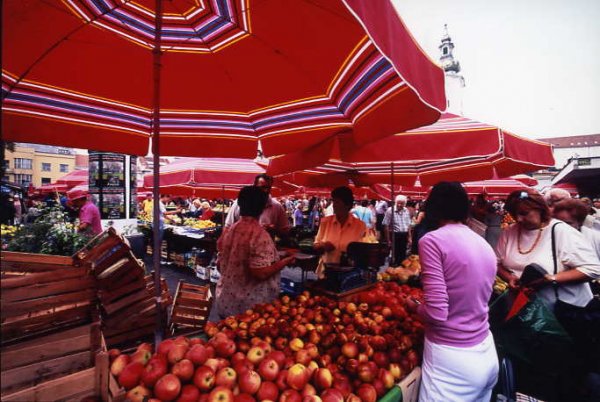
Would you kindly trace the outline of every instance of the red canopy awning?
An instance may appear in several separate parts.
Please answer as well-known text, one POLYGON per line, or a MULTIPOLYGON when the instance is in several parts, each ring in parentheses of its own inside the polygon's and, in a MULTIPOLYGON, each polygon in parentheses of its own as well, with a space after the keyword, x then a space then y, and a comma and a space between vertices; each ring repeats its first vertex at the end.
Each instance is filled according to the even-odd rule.
POLYGON ((75 170, 70 172, 55 181, 58 184, 63 184, 72 187, 83 183, 87 183, 89 180, 89 173, 87 169, 81 170, 75 170))
POLYGON ((198 156, 255 157, 260 139, 264 155, 276 155, 311 147, 344 132, 360 144, 436 121, 445 108, 444 71, 427 57, 409 33, 389 0, 365 2, 358 0, 274 1, 252 0, 212 1, 208 2, 151 0, 122 1, 96 0, 31 0, 3 2, 2 128, 4 139, 143 155, 148 151, 155 105, 153 94, 153 51, 155 40, 160 37, 160 151, 161 155, 198 156), (155 34, 155 11, 162 4, 162 34, 155 34))

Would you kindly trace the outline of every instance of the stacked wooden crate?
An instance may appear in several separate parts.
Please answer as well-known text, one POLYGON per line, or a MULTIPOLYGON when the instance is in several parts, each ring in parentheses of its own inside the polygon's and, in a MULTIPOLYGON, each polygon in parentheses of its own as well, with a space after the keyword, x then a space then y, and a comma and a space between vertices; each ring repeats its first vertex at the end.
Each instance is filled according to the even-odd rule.
POLYGON ((186 283, 180 280, 177 289, 174 300, 169 327, 169 335, 171 336, 202 331, 208 319, 213 299, 209 286, 202 286, 186 283))
MULTIPOLYGON (((153 281, 146 276, 143 262, 136 259, 124 239, 110 229, 88 246, 76 254, 75 259, 79 263, 90 268, 96 277, 102 317, 102 331, 108 347, 121 346, 152 338, 157 327, 157 314, 156 301, 153 281)), ((166 315, 165 311, 172 301, 167 288, 166 282, 162 279, 161 288, 161 303, 164 319, 166 315)))

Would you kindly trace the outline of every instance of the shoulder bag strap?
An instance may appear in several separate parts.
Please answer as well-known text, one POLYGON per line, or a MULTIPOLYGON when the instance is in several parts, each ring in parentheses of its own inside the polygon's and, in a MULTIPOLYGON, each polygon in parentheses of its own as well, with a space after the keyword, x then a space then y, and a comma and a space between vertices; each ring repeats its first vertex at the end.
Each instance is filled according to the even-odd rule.
MULTIPOLYGON (((556 276, 558 271, 558 266, 556 249, 555 232, 555 227, 561 222, 558 222, 553 225, 551 229, 551 235, 552 253, 554 269, 553 270, 554 276, 556 276)), ((554 285, 553 287, 556 298, 556 300, 559 300, 558 291, 558 285, 554 285)))

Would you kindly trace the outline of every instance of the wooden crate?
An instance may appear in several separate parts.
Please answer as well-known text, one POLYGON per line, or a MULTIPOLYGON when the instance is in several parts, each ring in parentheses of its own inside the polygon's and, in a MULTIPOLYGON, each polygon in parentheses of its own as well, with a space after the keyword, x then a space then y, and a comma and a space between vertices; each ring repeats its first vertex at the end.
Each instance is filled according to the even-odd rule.
POLYGON ((208 319, 212 305, 212 295, 209 286, 202 286, 186 283, 180 280, 174 298, 168 331, 171 336, 185 332, 202 330, 208 319))
POLYGON ((96 376, 101 374, 94 369, 96 361, 96 354, 101 348, 101 336, 98 322, 91 324, 75 327, 49 335, 7 346, 2 347, 0 355, 2 371, 0 372, 2 401, 74 400, 80 400, 83 396, 98 395, 98 387, 96 376))
POLYGON ((0 259, 0 270, 2 278, 0 285, 0 315, 1 319, 0 328, 2 345, 32 338, 78 324, 91 323, 97 310, 95 280, 87 268, 73 266, 73 259, 69 257, 24 253, 2 252, 0 259))
POLYGON ((111 266, 121 259, 132 254, 129 246, 123 237, 117 234, 115 230, 111 227, 93 239, 73 256, 74 264, 80 266, 87 266, 97 275, 101 274, 104 270, 111 266))

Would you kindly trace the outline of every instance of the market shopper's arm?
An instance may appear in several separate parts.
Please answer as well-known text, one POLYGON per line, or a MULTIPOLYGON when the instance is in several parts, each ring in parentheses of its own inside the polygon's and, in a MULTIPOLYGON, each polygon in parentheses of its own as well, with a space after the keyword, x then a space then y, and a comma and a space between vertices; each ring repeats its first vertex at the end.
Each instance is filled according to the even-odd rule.
POLYGON ((443 322, 448 319, 449 309, 449 298, 443 270, 441 251, 431 238, 425 237, 419 241, 419 251, 420 261, 423 268, 421 275, 421 280, 423 287, 423 303, 417 307, 417 313, 427 321, 434 322, 443 322))
POLYGON ((280 260, 269 266, 265 267, 250 267, 250 271, 251 275, 257 279, 261 280, 265 280, 282 270, 285 267, 294 263, 296 257, 290 256, 280 260))
POLYGON ((499 262, 498 261, 497 272, 498 276, 508 283, 509 288, 514 289, 519 287, 519 278, 516 277, 512 272, 507 269, 499 262))

